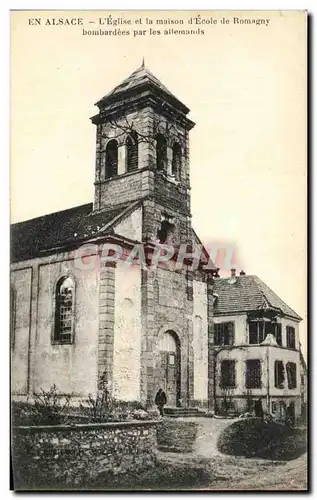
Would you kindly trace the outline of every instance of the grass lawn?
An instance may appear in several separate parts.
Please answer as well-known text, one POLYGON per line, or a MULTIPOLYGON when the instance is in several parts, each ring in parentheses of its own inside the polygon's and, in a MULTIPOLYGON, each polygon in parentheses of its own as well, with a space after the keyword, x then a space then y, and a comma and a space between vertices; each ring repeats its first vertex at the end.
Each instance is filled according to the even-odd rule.
MULTIPOLYGON (((114 477, 101 475, 92 482, 87 489, 115 491, 142 490, 167 491, 174 490, 268 490, 279 490, 290 491, 307 489, 307 483, 306 479, 307 469, 306 455, 297 459, 296 464, 274 461, 225 456, 218 456, 211 460, 190 454, 170 453, 159 453, 156 469, 134 476, 114 477)), ((88 485, 81 486, 85 489, 88 485)))

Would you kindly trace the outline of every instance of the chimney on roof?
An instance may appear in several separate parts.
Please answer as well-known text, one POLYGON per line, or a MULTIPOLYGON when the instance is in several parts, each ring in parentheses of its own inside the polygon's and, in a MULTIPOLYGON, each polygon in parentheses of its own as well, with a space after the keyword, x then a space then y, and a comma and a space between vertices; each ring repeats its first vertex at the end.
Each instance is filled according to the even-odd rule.
POLYGON ((240 276, 245 276, 246 274, 242 269, 240 272, 240 276))
POLYGON ((236 277, 236 270, 237 269, 233 268, 231 270, 231 277, 236 277))

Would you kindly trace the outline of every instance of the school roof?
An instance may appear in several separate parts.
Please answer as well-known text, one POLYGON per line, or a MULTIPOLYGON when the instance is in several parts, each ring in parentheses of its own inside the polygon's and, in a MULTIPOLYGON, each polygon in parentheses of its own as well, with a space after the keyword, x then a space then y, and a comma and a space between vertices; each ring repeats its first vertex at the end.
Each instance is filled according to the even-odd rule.
POLYGON ((227 315, 255 311, 270 308, 276 309, 282 314, 290 317, 300 322, 302 318, 290 307, 272 290, 259 278, 254 275, 244 275, 233 278, 215 278, 214 283, 214 291, 216 295, 216 299, 214 305, 214 316, 227 315))

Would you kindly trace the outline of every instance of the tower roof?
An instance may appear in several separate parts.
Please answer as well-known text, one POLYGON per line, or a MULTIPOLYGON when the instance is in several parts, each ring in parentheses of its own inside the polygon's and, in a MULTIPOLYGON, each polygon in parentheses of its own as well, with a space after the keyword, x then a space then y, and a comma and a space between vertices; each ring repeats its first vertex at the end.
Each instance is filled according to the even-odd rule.
POLYGON ((174 95, 161 82, 145 65, 143 58, 142 65, 134 71, 123 81, 96 103, 97 107, 101 107, 108 102, 122 98, 127 94, 146 88, 150 88, 155 91, 155 90, 164 95, 166 99, 171 101, 186 114, 189 112, 189 109, 174 95))

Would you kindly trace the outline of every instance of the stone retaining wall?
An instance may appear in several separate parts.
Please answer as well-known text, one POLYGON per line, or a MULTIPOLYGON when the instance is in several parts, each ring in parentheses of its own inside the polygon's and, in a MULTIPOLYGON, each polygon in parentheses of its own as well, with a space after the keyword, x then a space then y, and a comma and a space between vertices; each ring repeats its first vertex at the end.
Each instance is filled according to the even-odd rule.
POLYGON ((115 475, 129 473, 136 473, 155 466, 157 448, 156 435, 156 421, 132 421, 130 422, 120 422, 85 424, 79 424, 72 426, 38 426, 30 427, 22 426, 13 428, 12 451, 15 489, 56 488, 88 487, 90 480, 103 473, 115 475))

